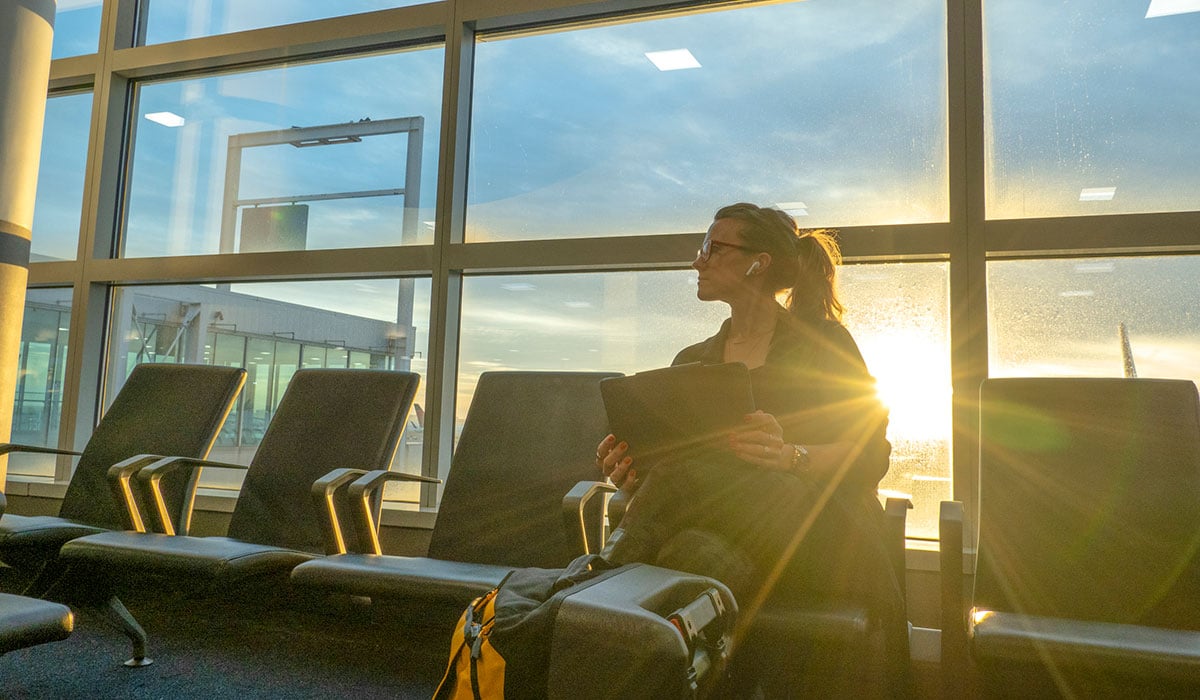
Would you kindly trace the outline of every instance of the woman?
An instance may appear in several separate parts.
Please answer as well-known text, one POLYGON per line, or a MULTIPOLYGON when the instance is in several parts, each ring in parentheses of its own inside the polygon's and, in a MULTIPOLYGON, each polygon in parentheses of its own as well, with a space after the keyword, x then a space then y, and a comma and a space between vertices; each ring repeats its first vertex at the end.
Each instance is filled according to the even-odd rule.
POLYGON ((887 414, 875 395, 874 382, 851 335, 839 322, 843 309, 836 292, 836 270, 841 254, 828 231, 800 231, 789 214, 741 202, 718 210, 692 266, 698 271, 698 298, 729 304, 730 315, 715 336, 680 351, 672 364, 742 362, 749 368, 757 409, 728 439, 727 445, 702 459, 657 463, 642 484, 636 456, 618 436, 608 435, 597 447, 597 462, 604 474, 632 498, 620 527, 611 536, 602 554, 613 563, 644 561, 712 576, 728 584, 744 607, 771 594, 803 594, 851 585, 864 574, 833 563, 853 529, 868 526, 879 510, 874 489, 888 468, 890 446, 885 437, 887 414), (786 306, 776 300, 780 292, 787 292, 786 306))

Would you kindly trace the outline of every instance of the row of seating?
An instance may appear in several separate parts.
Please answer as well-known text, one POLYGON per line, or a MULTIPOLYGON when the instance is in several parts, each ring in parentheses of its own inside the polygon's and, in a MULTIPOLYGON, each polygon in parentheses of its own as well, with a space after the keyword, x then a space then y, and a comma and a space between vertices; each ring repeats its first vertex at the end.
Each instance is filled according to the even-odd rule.
MULTIPOLYGON (((58 518, 5 516, 0 522, 0 560, 27 570, 32 593, 62 595, 72 602, 101 609, 134 643, 130 665, 147 664, 145 632, 117 597, 122 588, 136 586, 144 590, 222 590, 237 582, 287 576, 298 588, 376 598, 429 599, 463 604, 494 585, 514 566, 558 567, 602 540, 600 527, 564 529, 562 495, 581 482, 596 493, 600 475, 590 456, 606 423, 597 385, 606 373, 489 373, 481 377, 452 461, 427 557, 384 556, 378 540, 379 490, 388 480, 429 478, 387 472, 416 388, 417 376, 398 372, 302 370, 294 376, 249 467, 225 537, 194 537, 189 534, 197 477, 202 466, 243 467, 204 459, 245 377, 241 369, 143 364, 135 369, 83 452, 58 518)), ((835 639, 844 642, 850 660, 869 650, 907 661, 907 625, 877 612, 870 599, 821 601, 810 610, 762 611, 770 647, 790 642, 793 655, 835 639)), ((599 504, 568 502, 567 522, 600 522, 599 504)), ((903 580, 903 509, 893 529, 893 564, 903 580)))
POLYGON ((981 386, 979 505, 972 584, 965 580, 963 554, 964 526, 962 502, 943 502, 940 529, 942 592, 942 674, 945 697, 1195 697, 1200 695, 1200 400, 1195 383, 1181 380, 1074 378, 999 378, 986 380, 981 386))
MULTIPOLYGON (((0 444, 0 455, 19 452, 74 455, 80 458, 57 516, 26 516, 4 513, 0 519, 0 560, 17 579, 12 583, 30 594, 42 595, 60 572, 55 560, 62 545, 71 539, 133 524, 122 515, 120 501, 110 497, 106 474, 111 466, 144 452, 199 457, 206 455, 245 380, 245 369, 235 368, 173 365, 143 365, 135 368, 82 452, 30 445, 0 444)), ((13 595, 5 600, 6 613, 0 616, 4 637, 12 641, 3 651, 64 638, 73 628, 73 618, 65 607, 46 608, 44 601, 13 595)), ((179 478, 168 482, 169 502, 182 512, 188 484, 179 478)))

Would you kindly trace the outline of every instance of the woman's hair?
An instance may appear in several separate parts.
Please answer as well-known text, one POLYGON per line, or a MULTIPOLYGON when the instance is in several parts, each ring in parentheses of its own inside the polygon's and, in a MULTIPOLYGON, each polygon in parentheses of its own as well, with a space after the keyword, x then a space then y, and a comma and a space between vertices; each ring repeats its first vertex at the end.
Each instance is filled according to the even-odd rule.
POLYGON ((748 203, 738 203, 723 207, 716 212, 713 220, 730 219, 742 222, 741 234, 744 244, 754 250, 769 253, 773 263, 767 269, 766 285, 773 291, 789 290, 786 303, 788 309, 799 319, 811 322, 823 320, 841 321, 844 308, 838 297, 836 285, 836 269, 842 260, 834 229, 799 229, 794 219, 780 209, 759 207, 748 203))

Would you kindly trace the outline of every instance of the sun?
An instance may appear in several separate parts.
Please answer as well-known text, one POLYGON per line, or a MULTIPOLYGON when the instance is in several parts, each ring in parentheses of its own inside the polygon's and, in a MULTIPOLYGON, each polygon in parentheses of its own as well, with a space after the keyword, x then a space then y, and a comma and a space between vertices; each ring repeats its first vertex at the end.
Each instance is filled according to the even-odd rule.
POLYGON ((950 380, 949 349, 943 341, 917 329, 891 328, 873 332, 863 329, 858 330, 857 339, 870 371, 877 381, 877 392, 881 400, 889 409, 889 436, 908 440, 941 440, 950 438, 952 393, 950 380))

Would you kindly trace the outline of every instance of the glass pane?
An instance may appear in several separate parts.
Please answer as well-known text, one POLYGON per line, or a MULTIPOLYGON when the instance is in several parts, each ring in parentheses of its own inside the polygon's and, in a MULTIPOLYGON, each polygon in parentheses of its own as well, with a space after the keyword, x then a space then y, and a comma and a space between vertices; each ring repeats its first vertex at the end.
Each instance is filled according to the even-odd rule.
POLYGON ((32 233, 31 261, 72 260, 77 256, 92 102, 91 92, 52 97, 47 100, 32 233))
POLYGON ((52 51, 52 59, 96 53, 98 48, 102 9, 102 0, 57 0, 52 51))
POLYGON ((431 242, 435 198, 441 100, 442 48, 179 81, 146 84, 139 86, 123 255, 134 257, 383 246, 431 242))
MULTIPOLYGON (((319 350, 321 356, 341 357, 341 362, 328 365, 345 367, 348 353, 380 357, 377 368, 411 370, 425 377, 430 293, 430 280, 388 280, 320 281, 202 285, 120 287, 115 290, 111 318, 107 399, 116 395, 132 367, 141 362, 184 362, 246 367, 247 382, 210 455, 216 460, 249 464, 301 358, 305 367, 325 365, 309 363, 308 358, 319 350)), ((413 416, 392 468, 420 474, 422 449, 421 426, 413 416)), ((201 484, 213 488, 238 488, 243 472, 205 469, 201 484)), ((394 492, 391 497, 417 503, 418 488, 394 492)), ((415 401, 424 404, 423 383, 415 401)))
MULTIPOLYGON (((12 443, 57 447, 62 409, 62 382, 66 367, 72 296, 71 288, 61 289, 31 289, 27 290, 19 352, 11 431, 12 443)), ((52 456, 14 453, 9 456, 8 475, 34 476, 54 479, 56 458, 52 456)))
POLYGON ((914 538, 937 539, 940 502, 952 498, 951 425, 952 392, 950 363, 949 310, 949 266, 944 263, 907 263, 878 265, 852 265, 841 268, 841 293, 847 308, 845 323, 858 343, 871 372, 876 377, 878 393, 890 410, 888 438, 892 444, 891 467, 879 486, 883 495, 911 497, 914 507, 907 516, 907 536, 914 538))
POLYGON ((192 0, 150 0, 146 22, 146 44, 152 44, 267 27, 365 12, 420 4, 430 0, 341 0, 335 3, 312 0, 257 0, 251 3, 240 0, 215 0, 198 4, 192 0))
POLYGON ((985 5, 988 176, 987 181, 987 214, 990 219, 1190 210, 1200 208, 1200 129, 1195 98, 1200 88, 1200 13, 1162 15, 1157 11, 1179 3, 1117 0, 1064 0, 1048 3, 1032 0, 989 0, 985 5))
POLYGON ((800 216, 803 226, 888 224, 945 221, 948 217, 945 3, 935 0, 806 0, 483 42, 476 48, 466 236, 473 241, 690 232, 706 228, 716 201, 774 202, 800 216), (673 57, 686 60, 659 68, 654 62, 673 57))
MULTIPOLYGON (((506 276, 477 276, 464 279, 455 434, 460 429, 480 374, 489 370, 602 370, 628 373, 668 365, 678 350, 713 334, 728 313, 727 306, 697 301, 693 271, 506 276)), ((892 411, 888 435, 893 444, 892 467, 881 487, 913 496, 917 509, 909 519, 910 536, 936 537, 938 502, 950 495, 950 390, 947 267, 943 264, 896 264, 843 267, 843 296, 849 311, 846 320, 878 382, 879 392, 892 411)))
POLYGON ((274 406, 271 395, 272 379, 275 370, 274 339, 248 338, 245 367, 247 371, 247 378, 241 396, 241 438, 244 444, 259 444, 270 421, 274 406))
POLYGON ((990 262, 988 268, 989 324, 989 376, 1124 376, 1127 358, 1137 376, 1187 379, 1200 382, 1200 337, 1200 257, 1192 256, 1069 259, 990 262))

